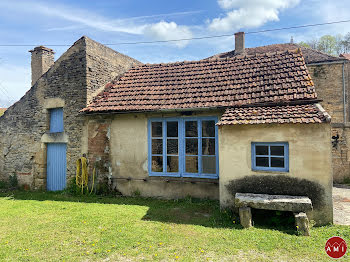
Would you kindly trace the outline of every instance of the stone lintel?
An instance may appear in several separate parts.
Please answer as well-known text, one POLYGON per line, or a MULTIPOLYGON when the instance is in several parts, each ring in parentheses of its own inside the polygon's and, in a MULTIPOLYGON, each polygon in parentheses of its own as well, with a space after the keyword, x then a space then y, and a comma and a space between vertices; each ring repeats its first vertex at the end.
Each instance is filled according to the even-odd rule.
POLYGON ((63 132, 64 133, 45 133, 41 138, 41 142, 44 143, 67 143, 69 142, 69 138, 67 134, 63 132))
POLYGON ((235 207, 249 207, 258 209, 275 210, 281 211, 304 212, 313 210, 311 199, 305 196, 276 195, 263 194, 243 193, 236 193, 235 198, 235 207))

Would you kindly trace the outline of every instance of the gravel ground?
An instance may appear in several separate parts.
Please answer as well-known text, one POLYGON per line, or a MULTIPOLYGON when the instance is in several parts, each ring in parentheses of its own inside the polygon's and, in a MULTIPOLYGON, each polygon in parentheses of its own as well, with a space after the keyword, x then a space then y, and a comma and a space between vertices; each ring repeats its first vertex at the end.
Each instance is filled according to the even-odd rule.
POLYGON ((341 185, 334 185, 333 190, 333 208, 334 224, 343 225, 350 225, 350 188, 349 186, 341 185))

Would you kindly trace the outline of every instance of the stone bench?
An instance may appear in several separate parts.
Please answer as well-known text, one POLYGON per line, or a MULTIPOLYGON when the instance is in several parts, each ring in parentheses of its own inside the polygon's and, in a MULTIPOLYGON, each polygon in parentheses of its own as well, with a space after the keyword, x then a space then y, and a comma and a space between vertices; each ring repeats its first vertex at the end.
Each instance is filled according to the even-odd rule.
POLYGON ((303 235, 309 236, 309 222, 307 216, 305 212, 313 210, 312 203, 310 198, 302 196, 278 195, 261 194, 245 193, 236 193, 235 198, 235 207, 239 208, 239 213, 241 224, 244 228, 252 227, 252 221, 251 208, 260 209, 270 210, 285 211, 290 211, 294 213, 295 218, 295 222, 297 230, 303 235))

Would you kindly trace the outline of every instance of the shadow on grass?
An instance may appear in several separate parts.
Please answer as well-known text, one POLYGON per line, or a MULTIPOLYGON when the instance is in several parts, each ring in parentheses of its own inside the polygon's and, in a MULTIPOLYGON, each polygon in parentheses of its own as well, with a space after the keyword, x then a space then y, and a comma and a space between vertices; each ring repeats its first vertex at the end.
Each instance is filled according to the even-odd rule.
POLYGON ((243 228, 239 225, 238 220, 232 212, 227 210, 220 211, 219 201, 209 200, 200 200, 189 198, 174 200, 165 200, 153 198, 132 197, 114 196, 99 196, 95 195, 79 196, 67 194, 66 192, 50 192, 15 191, 11 192, 0 193, 0 197, 7 197, 14 200, 56 201, 70 202, 89 203, 107 204, 116 205, 131 205, 144 206, 148 207, 148 211, 141 220, 148 221, 156 221, 166 223, 185 224, 200 225, 205 227, 220 228, 232 228, 239 229, 243 228))
MULTIPOLYGON (((14 200, 56 201, 86 203, 92 203, 118 205, 130 205, 145 206, 149 209, 142 219, 143 221, 154 221, 166 223, 185 224, 199 225, 204 227, 221 228, 242 229, 237 216, 230 210, 220 210, 219 201, 211 200, 201 200, 190 198, 175 200, 167 200, 152 198, 133 197, 113 196, 107 196, 89 195, 85 196, 71 195, 65 192, 59 192, 17 191, 0 193, 0 197, 7 197, 14 200)), ((275 213, 258 210, 253 210, 253 215, 254 227, 262 229, 278 230, 284 233, 292 235, 296 234, 294 227, 294 221, 289 214, 283 214, 276 218, 275 213)))

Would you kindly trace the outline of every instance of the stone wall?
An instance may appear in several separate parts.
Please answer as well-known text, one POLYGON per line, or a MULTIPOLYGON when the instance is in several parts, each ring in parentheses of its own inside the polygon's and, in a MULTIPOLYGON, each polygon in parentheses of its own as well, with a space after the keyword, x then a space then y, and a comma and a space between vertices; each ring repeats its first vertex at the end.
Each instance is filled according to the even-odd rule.
POLYGON ((318 97, 318 98, 323 100, 322 105, 332 118, 332 136, 339 136, 338 142, 335 142, 332 148, 333 170, 334 181, 338 183, 342 182, 346 179, 350 179, 350 132, 350 127, 349 123, 350 117, 350 110, 348 97, 350 93, 349 76, 350 78, 350 66, 348 62, 344 66, 344 79, 343 76, 343 62, 338 63, 312 64, 307 66, 314 83, 318 97), (343 89, 343 81, 345 86, 345 94, 343 89), (345 109, 343 99, 345 95, 345 109))
POLYGON ((27 184, 33 188, 46 188, 46 144, 55 142, 67 143, 67 177, 75 175, 75 161, 84 153, 83 142, 85 118, 79 111, 87 105, 87 99, 93 91, 104 87, 108 81, 137 63, 134 59, 129 58, 101 45, 86 37, 82 37, 59 58, 54 64, 19 101, 9 108, 0 119, 0 179, 5 179, 11 174, 16 173, 21 184, 27 184), (63 107, 64 115, 64 132, 60 134, 49 134, 49 108, 63 107), (109 61, 117 57, 123 57, 119 62, 113 63, 109 61), (97 72, 96 68, 104 71, 100 74, 92 73, 97 72))
POLYGON ((103 90, 106 84, 107 83, 122 75, 128 68, 134 67, 141 64, 139 61, 117 52, 107 47, 88 38, 86 40, 87 43, 86 48, 87 70, 87 103, 89 104, 94 96, 103 90))

